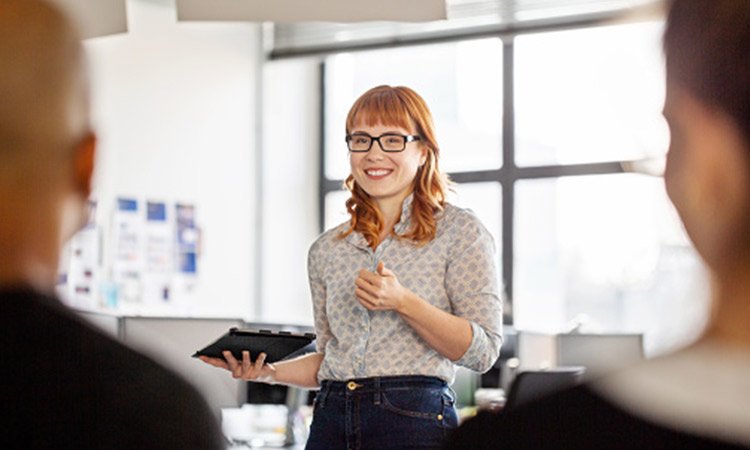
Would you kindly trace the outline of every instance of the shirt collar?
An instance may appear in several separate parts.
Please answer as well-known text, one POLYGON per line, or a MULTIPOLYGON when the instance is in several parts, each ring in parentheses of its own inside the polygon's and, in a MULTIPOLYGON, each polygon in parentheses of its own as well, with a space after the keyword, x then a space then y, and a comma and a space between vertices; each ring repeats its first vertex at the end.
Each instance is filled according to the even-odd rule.
MULTIPOLYGON (((402 209, 400 218, 398 222, 394 227, 395 232, 400 235, 406 232, 411 224, 412 208, 414 194, 412 191, 404 200, 402 204, 402 209)), ((361 232, 354 231, 346 237, 346 241, 359 248, 365 249, 369 248, 369 244, 361 232)))
POLYGON ((400 218, 399 222, 395 226, 395 230, 397 234, 403 234, 408 228, 411 223, 412 207, 414 193, 412 192, 405 198, 402 204, 402 209, 400 218))

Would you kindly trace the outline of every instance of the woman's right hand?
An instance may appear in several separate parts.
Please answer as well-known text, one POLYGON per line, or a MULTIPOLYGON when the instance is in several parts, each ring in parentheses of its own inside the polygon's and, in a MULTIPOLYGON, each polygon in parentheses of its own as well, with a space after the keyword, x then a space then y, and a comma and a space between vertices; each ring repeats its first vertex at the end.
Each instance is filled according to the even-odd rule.
POLYGON ((210 365, 228 370, 232 373, 233 378, 248 381, 263 382, 271 384, 274 383, 276 370, 272 364, 265 364, 266 353, 261 353, 254 362, 251 361, 249 351, 242 351, 243 356, 241 361, 237 360, 230 351, 223 351, 224 359, 200 356, 199 359, 210 365))

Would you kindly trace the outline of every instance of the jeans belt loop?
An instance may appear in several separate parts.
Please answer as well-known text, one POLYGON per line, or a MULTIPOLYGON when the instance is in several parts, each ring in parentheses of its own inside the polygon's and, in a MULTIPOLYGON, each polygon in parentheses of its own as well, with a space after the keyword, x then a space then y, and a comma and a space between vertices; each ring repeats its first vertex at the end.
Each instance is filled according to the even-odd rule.
POLYGON ((380 377, 376 377, 374 380, 374 404, 376 405, 380 405, 381 403, 381 392, 380 377))
POLYGON ((457 395, 454 389, 449 385, 448 385, 446 390, 451 399, 452 403, 455 403, 457 398, 457 395))
POLYGON ((325 406, 325 403, 326 397, 330 389, 330 384, 324 382, 321 384, 321 388, 318 393, 319 399, 319 405, 321 408, 325 406))

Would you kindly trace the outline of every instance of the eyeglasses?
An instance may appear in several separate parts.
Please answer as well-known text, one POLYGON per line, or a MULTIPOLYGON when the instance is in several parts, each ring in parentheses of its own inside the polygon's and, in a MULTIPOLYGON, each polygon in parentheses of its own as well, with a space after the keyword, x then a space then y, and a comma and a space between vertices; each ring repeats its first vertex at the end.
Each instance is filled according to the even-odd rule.
POLYGON ((378 142, 381 149, 385 152, 400 152, 404 150, 407 143, 421 139, 419 136, 388 133, 375 137, 369 135, 364 133, 357 133, 346 136, 346 141, 350 152, 368 152, 371 148, 374 141, 378 142))

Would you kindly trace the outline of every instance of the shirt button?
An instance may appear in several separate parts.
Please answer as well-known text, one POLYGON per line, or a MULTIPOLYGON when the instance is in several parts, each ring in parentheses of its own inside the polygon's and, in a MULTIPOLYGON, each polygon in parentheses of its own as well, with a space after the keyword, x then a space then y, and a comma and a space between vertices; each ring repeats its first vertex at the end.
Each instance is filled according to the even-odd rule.
POLYGON ((444 417, 442 414, 438 414, 437 416, 437 420, 442 421, 444 417))

